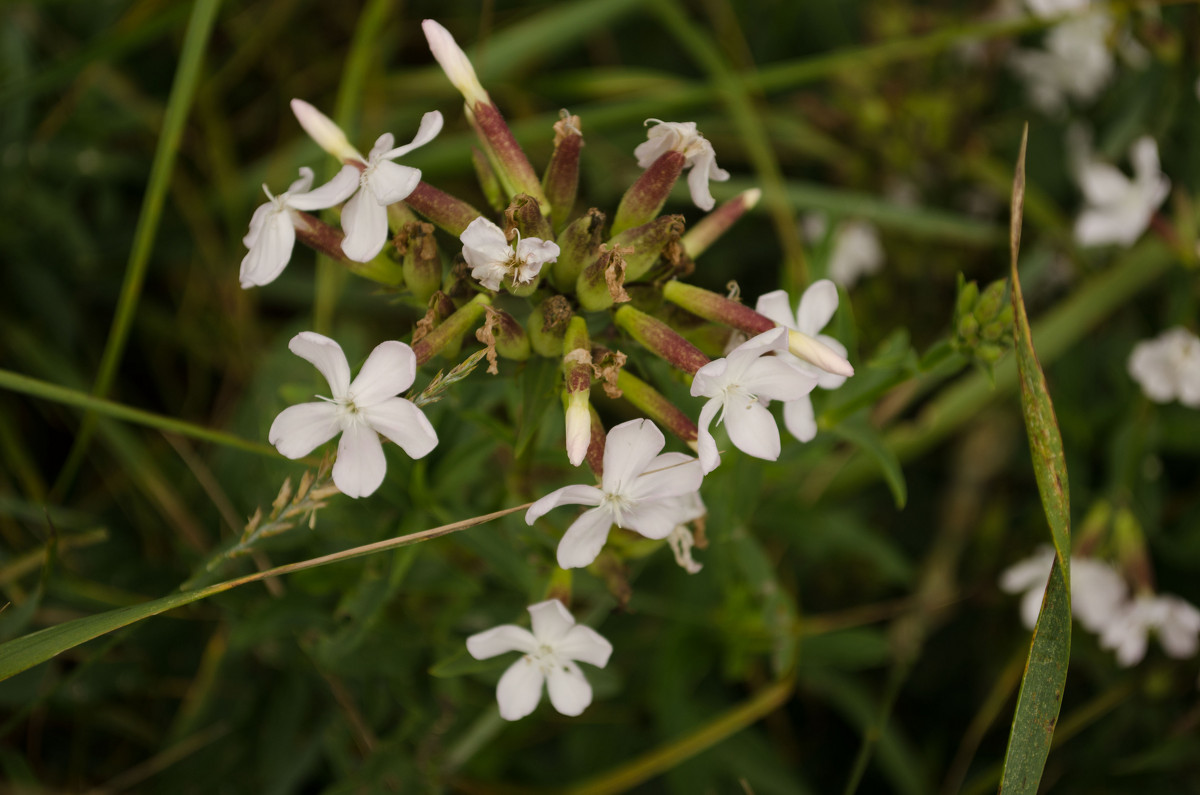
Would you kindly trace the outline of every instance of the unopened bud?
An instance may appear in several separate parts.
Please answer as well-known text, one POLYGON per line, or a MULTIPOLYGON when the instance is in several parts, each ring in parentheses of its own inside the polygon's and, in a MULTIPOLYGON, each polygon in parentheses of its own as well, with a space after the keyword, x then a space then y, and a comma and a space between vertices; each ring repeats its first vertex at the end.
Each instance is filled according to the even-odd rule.
POLYGON ((688 256, 694 259, 704 252, 732 226, 743 214, 756 206, 761 197, 761 190, 755 188, 747 190, 721 205, 692 226, 682 238, 682 244, 688 256))
POLYGON ((539 355, 547 357, 560 357, 563 353, 564 339, 572 313, 570 302, 563 295, 553 295, 536 306, 530 315, 527 326, 533 351, 539 355))
POLYGON ((625 256, 625 280, 632 282, 644 275, 672 243, 677 244, 685 228, 683 216, 678 215, 660 216, 645 224, 627 230, 613 237, 609 242, 609 247, 618 246, 632 249, 632 253, 625 256))
POLYGON ((300 99, 292 99, 291 106, 293 112, 301 126, 320 147, 340 161, 355 161, 365 164, 366 160, 348 140, 341 128, 331 119, 310 104, 300 99))
POLYGON ((474 219, 480 217, 481 213, 469 204, 422 181, 404 201, 413 209, 438 227, 456 237, 462 234, 474 219))
POLYGON ((443 275, 441 261, 432 224, 416 222, 405 225, 396 237, 396 246, 402 257, 402 267, 405 284, 419 301, 425 302, 441 287, 443 275))
POLYGON ((479 292, 474 299, 459 308, 438 326, 412 345, 418 364, 425 364, 435 355, 448 349, 451 344, 457 346, 461 341, 463 335, 475 327, 491 302, 487 295, 479 292))
POLYGON ((580 151, 583 145, 580 117, 570 115, 564 110, 559 121, 554 124, 554 149, 542 180, 543 191, 551 209, 551 221, 556 231, 563 229, 574 205, 578 186, 580 151))
POLYGON ((422 27, 433 55, 451 82, 464 98, 467 104, 490 103, 490 97, 480 83, 470 61, 448 30, 434 20, 427 19, 422 22, 422 27))
POLYGON ((625 305, 617 310, 614 318, 617 325, 626 331, 645 348, 684 372, 692 374, 711 361, 702 352, 665 323, 631 306, 625 305))
POLYGON ((667 151, 651 164, 625 193, 620 203, 613 223, 612 234, 618 234, 623 231, 644 224, 655 218, 665 203, 686 162, 686 156, 679 152, 667 151))
POLYGON ((566 449, 572 465, 577 466, 583 461, 587 453, 591 437, 591 421, 589 409, 589 401, 592 373, 591 347, 585 319, 580 316, 574 316, 569 321, 563 343, 563 358, 562 363, 564 378, 563 400, 566 417, 566 449))
POLYGON ((504 212, 505 226, 506 232, 515 227, 521 237, 533 237, 543 240, 555 240, 549 221, 541 214, 537 199, 526 194, 519 193, 514 196, 504 212))
POLYGON ((573 466, 578 466, 585 460, 591 437, 591 419, 588 392, 565 392, 563 396, 565 415, 566 448, 568 459, 573 466))
POLYGON ((854 368, 845 358, 817 339, 797 331, 788 329, 788 350, 794 355, 830 373, 849 377, 854 375, 854 368))
POLYGON ((493 331, 497 351, 499 355, 507 359, 519 361, 527 360, 531 354, 531 347, 527 333, 521 324, 510 314, 502 310, 492 310, 495 320, 493 331))
POLYGON ((580 273, 598 258, 605 218, 603 213, 593 207, 588 213, 569 224, 556 239, 560 249, 559 255, 551 270, 551 279, 556 288, 563 292, 573 292, 580 273))
POLYGON ((499 213, 505 209, 505 200, 502 188, 496 175, 484 152, 476 147, 472 147, 472 161, 480 186, 489 205, 499 213))

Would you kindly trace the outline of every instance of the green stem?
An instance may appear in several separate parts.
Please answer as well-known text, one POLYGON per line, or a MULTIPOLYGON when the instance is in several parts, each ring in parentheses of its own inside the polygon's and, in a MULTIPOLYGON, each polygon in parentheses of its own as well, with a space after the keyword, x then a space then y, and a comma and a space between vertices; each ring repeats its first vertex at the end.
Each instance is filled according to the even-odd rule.
MULTIPOLYGON (((221 0, 196 0, 189 20, 178 67, 170 93, 141 211, 134 231, 133 244, 115 314, 91 394, 101 398, 109 393, 120 362, 140 297, 172 173, 179 150, 184 125, 188 116, 199 80, 204 53, 221 0)), ((72 448, 52 490, 53 494, 60 495, 69 488, 82 462, 95 429, 96 417, 90 412, 83 417, 72 448)))

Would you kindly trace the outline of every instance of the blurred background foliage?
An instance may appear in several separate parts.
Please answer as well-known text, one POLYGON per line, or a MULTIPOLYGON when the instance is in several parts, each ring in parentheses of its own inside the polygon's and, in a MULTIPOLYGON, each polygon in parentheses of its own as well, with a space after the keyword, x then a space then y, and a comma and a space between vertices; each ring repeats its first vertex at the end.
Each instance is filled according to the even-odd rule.
MULTIPOLYGON (((1138 135, 1154 135, 1175 190, 1157 229, 1131 250, 1078 250, 1070 230, 1080 202, 1063 143, 1069 119, 1039 115, 1005 64, 1013 47, 1036 44, 1047 23, 966 2, 718 0, 569 0, 565 2, 223 2, 200 46, 192 103, 175 111, 168 105, 194 7, 170 0, 6 2, 0 15, 0 367, 85 393, 94 387, 130 270, 146 272, 127 304, 128 342, 117 347, 112 400, 261 443, 275 414, 316 385, 285 345, 294 332, 322 323, 358 361, 381 339, 406 338, 417 313, 366 282, 322 273, 303 249, 276 284, 244 293, 237 284, 242 239, 263 184, 286 186, 299 166, 331 167, 294 121, 287 101, 300 96, 342 119, 360 149, 387 129, 406 141, 422 112, 441 109, 448 129, 407 159, 432 183, 481 207, 460 100, 429 56, 418 21, 434 16, 471 49, 480 76, 540 170, 561 107, 581 116, 586 143, 579 206, 610 210, 639 171, 631 154, 649 117, 697 121, 733 180, 713 187, 719 199, 761 184, 764 203, 700 259, 693 282, 721 292, 734 279, 748 301, 772 288, 802 286, 799 247, 813 279, 825 272, 830 239, 803 240, 799 220, 812 211, 875 222, 886 253, 885 269, 844 293, 833 333, 848 344, 860 375, 840 392, 817 395, 824 432, 808 446, 788 441, 778 465, 737 455, 706 479, 707 541, 701 575, 687 576, 664 550, 615 534, 618 550, 573 577, 574 611, 616 646, 607 670, 588 670, 597 698, 582 718, 564 719, 543 705, 533 718, 506 725, 495 712, 494 685, 507 660, 477 663, 464 653, 467 634, 515 620, 546 592, 557 534, 515 516, 424 544, 247 587, 111 634, 0 684, 0 776, 9 792, 236 792, 517 791, 595 783, 588 791, 814 793, 856 788, 863 792, 993 791, 1029 638, 996 574, 1047 539, 1007 355, 992 375, 951 345, 958 274, 983 285, 1005 276, 1008 189, 1022 124, 1031 121, 1022 281, 1063 432, 1077 521, 1101 498, 1132 510, 1147 535, 1160 587, 1200 603, 1200 413, 1149 403, 1124 371, 1133 342, 1197 319, 1194 194, 1200 183, 1200 15, 1194 3, 1116 4, 1113 10, 1151 57, 1141 69, 1125 65, 1095 104, 1069 114, 1094 128, 1098 152, 1118 162, 1138 135), (148 184, 163 189, 161 218, 143 214, 148 184), (177 148, 158 145, 173 113, 182 126, 177 148)), ((203 566, 304 464, 101 416, 77 473, 64 468, 82 425, 79 408, 5 389, 0 408, 0 639, 172 592, 182 583, 310 557, 515 505, 568 482, 551 362, 536 360, 468 378, 428 411, 442 444, 421 462, 390 453, 386 486, 368 500, 334 499, 316 518, 207 575, 203 566)), ((1069 683, 1043 786, 1066 792, 1200 792, 1197 666, 1152 653, 1140 667, 1124 670, 1087 634, 1075 632, 1069 683)), ((631 416, 624 405, 600 403, 609 424, 631 416)), ((668 209, 698 218, 682 190, 668 209)), ((664 384, 667 368, 638 361, 664 384)))

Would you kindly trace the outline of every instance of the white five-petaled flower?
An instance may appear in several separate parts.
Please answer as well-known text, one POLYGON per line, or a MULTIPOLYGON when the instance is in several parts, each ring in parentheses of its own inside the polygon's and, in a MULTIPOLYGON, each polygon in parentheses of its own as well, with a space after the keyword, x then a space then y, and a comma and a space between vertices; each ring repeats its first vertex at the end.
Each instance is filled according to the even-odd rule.
POLYGON ((1025 82, 1032 103, 1044 113, 1054 114, 1063 110, 1069 98, 1082 102, 1092 101, 1110 80, 1114 71, 1114 59, 1109 49, 1108 38, 1113 26, 1112 19, 1100 11, 1064 21, 1050 29, 1045 38, 1043 50, 1018 50, 1009 57, 1013 69, 1025 82))
MULTIPOLYGON (((1083 628, 1096 633, 1104 632, 1117 618, 1127 601, 1128 588, 1118 571, 1110 563, 1087 557, 1071 556, 1071 586, 1072 612, 1083 628)), ((1043 544, 1031 557, 1015 564, 1001 573, 1000 587, 1008 593, 1023 593, 1020 608, 1021 620, 1031 630, 1036 624, 1055 555, 1053 548, 1043 544)))
POLYGON ((365 159, 349 145, 344 134, 335 123, 307 102, 295 98, 291 104, 298 121, 317 143, 357 172, 358 183, 344 198, 350 198, 342 211, 342 226, 345 233, 342 248, 347 257, 358 262, 368 262, 381 251, 387 240, 388 225, 386 207, 407 198, 417 186, 421 177, 421 170, 391 162, 397 158, 431 141, 441 130, 444 120, 438 110, 424 114, 414 139, 406 145, 395 147, 392 133, 381 134, 365 159))
POLYGON ((412 458, 422 458, 437 445, 437 434, 421 410, 408 400, 397 395, 414 383, 417 359, 408 344, 397 341, 385 341, 372 350, 353 382, 345 354, 337 342, 321 334, 306 331, 298 334, 289 342, 289 350, 315 365, 329 384, 332 397, 287 408, 276 417, 269 431, 269 440, 284 456, 294 459, 306 455, 321 444, 342 433, 332 474, 334 483, 344 494, 356 498, 372 494, 382 482, 386 469, 386 461, 378 435, 382 434, 398 445, 412 458))
POLYGON ((648 132, 648 140, 638 145, 634 152, 639 168, 647 168, 668 151, 678 151, 686 157, 684 168, 692 168, 688 178, 688 187, 694 204, 702 210, 709 211, 714 207, 715 201, 708 188, 708 181, 727 181, 730 174, 716 165, 715 154, 711 143, 699 133, 695 122, 666 122, 656 119, 647 119, 646 124, 655 123, 648 132))
POLYGON ((508 277, 513 284, 528 284, 536 278, 544 264, 554 262, 560 253, 557 243, 533 237, 520 238, 514 247, 509 243, 503 230, 493 222, 481 216, 472 221, 459 237, 463 244, 463 257, 472 270, 470 274, 489 290, 499 290, 502 282, 508 277))
POLYGON ((476 659, 483 660, 512 651, 522 652, 522 657, 512 664, 502 676, 497 687, 497 699, 501 717, 511 722, 531 714, 541 699, 543 683, 547 686, 552 705, 558 712, 570 716, 580 715, 592 701, 592 689, 576 662, 580 661, 604 668, 612 652, 612 644, 590 627, 576 624, 573 617, 558 599, 552 599, 527 607, 531 617, 532 632, 516 625, 501 625, 469 637, 466 642, 468 651, 476 659))
POLYGON ((1176 327, 1166 331, 1153 340, 1144 340, 1135 345, 1129 357, 1127 366, 1130 376, 1139 383, 1147 397, 1156 402, 1163 403, 1178 399, 1183 405, 1194 408, 1200 408, 1200 338, 1183 327, 1176 327))
POLYGON ((747 454, 767 460, 777 460, 781 450, 780 436, 774 418, 763 403, 770 400, 795 401, 808 394, 818 383, 817 376, 799 369, 777 354, 788 350, 788 329, 779 327, 758 335, 741 344, 726 357, 706 364, 695 373, 690 394, 710 398, 699 415, 698 455, 703 472, 707 473, 719 466, 720 458, 710 427, 714 419, 725 424, 733 444, 747 454))
MULTIPOLYGON (((837 339, 818 333, 827 325, 837 308, 839 299, 836 285, 831 280, 819 280, 808 287, 802 296, 795 315, 791 310, 789 297, 785 291, 779 290, 759 296, 755 310, 778 324, 816 339, 844 358, 848 351, 837 339)), ((802 442, 812 441, 818 431, 809 392, 784 404, 783 414, 785 426, 796 439, 802 442)), ((846 380, 845 376, 827 372, 786 352, 776 354, 803 372, 815 377, 817 387, 829 390, 839 388, 846 380)))
POLYGON ((270 201, 256 208, 243 242, 250 249, 241 262, 240 281, 243 289, 265 285, 275 280, 288 264, 294 246, 296 211, 324 209, 339 203, 352 193, 357 183, 356 169, 343 169, 329 182, 315 190, 311 190, 314 174, 310 168, 303 167, 299 169, 300 177, 290 185, 287 191, 277 196, 272 194, 264 183, 263 189, 270 201))
POLYGON ((1126 247, 1132 245, 1148 227, 1155 212, 1169 194, 1170 181, 1161 171, 1157 145, 1148 135, 1135 140, 1130 152, 1134 175, 1132 180, 1111 164, 1096 160, 1091 156, 1085 136, 1075 134, 1070 141, 1076 174, 1087 205, 1076 221, 1075 236, 1080 245, 1091 246, 1115 243, 1126 247))
POLYGON ((834 283, 848 288, 853 286, 861 277, 880 271, 884 263, 885 255, 876 227, 868 221, 858 219, 844 221, 838 225, 833 234, 832 249, 829 257, 828 272, 829 277, 834 283))
POLYGON ((649 420, 637 418, 614 427, 607 433, 600 486, 570 485, 551 492, 533 504, 526 513, 528 525, 556 507, 568 504, 595 506, 584 512, 571 524, 558 545, 557 560, 562 568, 584 567, 593 562, 602 548, 613 524, 652 539, 666 539, 678 524, 696 517, 682 518, 694 504, 682 499, 698 491, 704 475, 695 459, 682 453, 659 453, 665 444, 663 433, 649 420))
POLYGON ((1200 610, 1185 600, 1171 595, 1140 594, 1127 604, 1118 616, 1110 623, 1101 636, 1101 646, 1115 651, 1119 664, 1126 667, 1134 665, 1145 656, 1150 630, 1156 631, 1161 645, 1168 656, 1179 659, 1193 657, 1200 646, 1200 610))

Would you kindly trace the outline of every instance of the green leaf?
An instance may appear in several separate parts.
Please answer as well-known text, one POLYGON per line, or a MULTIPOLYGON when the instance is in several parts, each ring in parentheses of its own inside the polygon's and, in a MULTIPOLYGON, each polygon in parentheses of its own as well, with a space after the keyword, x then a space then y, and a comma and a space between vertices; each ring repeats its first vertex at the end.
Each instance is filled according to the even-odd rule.
POLYGON ((537 431, 544 425, 547 415, 551 410, 551 405, 557 397, 555 386, 560 368, 558 361, 535 356, 526 366, 521 376, 522 388, 522 400, 520 422, 514 454, 519 458, 534 438, 537 431))
POLYGON ((1071 637, 1069 503, 1067 476, 1060 434, 1044 376, 1034 350, 1017 269, 1025 182, 1024 166, 1028 133, 1026 126, 1019 154, 1013 188, 1010 238, 1012 291, 1011 297, 1015 315, 1014 332, 1022 405, 1038 487, 1057 555, 1032 640, 1008 742, 1000 788, 1001 795, 1035 795, 1050 748, 1062 700, 1069 661, 1071 637))
POLYGON ((880 433, 864 422, 853 422, 847 421, 830 428, 830 432, 856 445, 875 459, 884 475, 885 480, 892 493, 897 509, 903 509, 907 499, 907 490, 905 478, 898 457, 885 443, 880 433))

